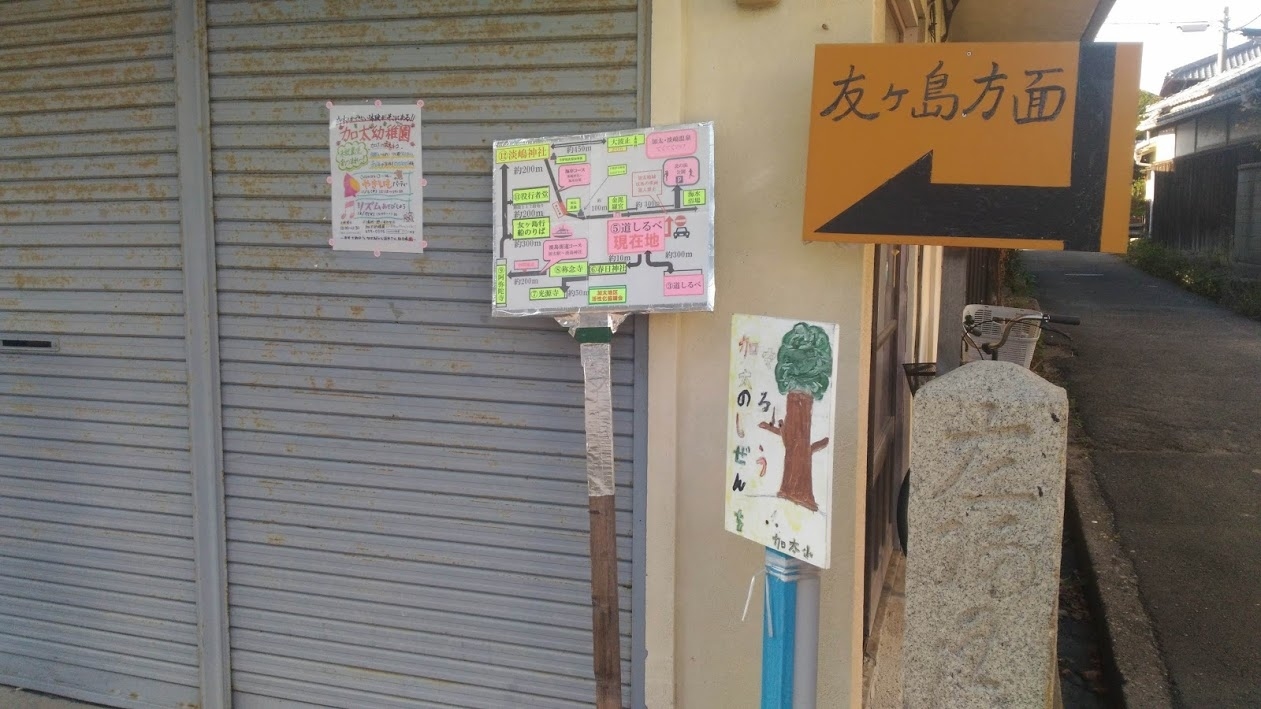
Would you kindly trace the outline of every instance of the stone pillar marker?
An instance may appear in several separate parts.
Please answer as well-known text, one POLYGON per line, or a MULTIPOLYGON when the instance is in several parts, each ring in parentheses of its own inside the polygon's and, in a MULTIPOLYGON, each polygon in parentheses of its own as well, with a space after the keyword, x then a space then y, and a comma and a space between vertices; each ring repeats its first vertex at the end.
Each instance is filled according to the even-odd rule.
POLYGON ((915 396, 912 420, 908 552, 905 583, 906 617, 902 691, 907 709, 959 707, 1051 707, 1053 680, 1059 681, 1054 667, 1068 416, 1067 393, 1016 364, 983 360, 962 366, 923 387, 915 396))

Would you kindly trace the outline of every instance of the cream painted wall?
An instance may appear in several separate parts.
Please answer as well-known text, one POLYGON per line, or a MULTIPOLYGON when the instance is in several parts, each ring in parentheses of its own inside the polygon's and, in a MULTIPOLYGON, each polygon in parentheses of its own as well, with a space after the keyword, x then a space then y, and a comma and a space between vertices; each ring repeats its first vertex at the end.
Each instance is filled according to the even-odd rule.
POLYGON ((937 343, 939 335, 942 270, 942 246, 924 246, 920 248, 922 263, 922 281, 917 299, 918 309, 915 316, 920 330, 920 343, 916 355, 919 362, 935 361, 937 356, 937 343))
POLYGON ((1100 25, 1114 0, 977 0, 962 0, 952 16, 948 32, 948 41, 955 42, 997 41, 1009 42, 1026 41, 1081 41, 1088 27, 1100 25))
MULTIPOLYGON (((750 577, 763 567, 763 549, 723 531, 728 351, 731 315, 738 312, 838 322, 841 327, 834 458, 832 568, 822 574, 819 707, 860 706, 866 430, 872 247, 803 243, 800 236, 814 44, 869 41, 884 37, 884 0, 788 0, 769 10, 742 10, 734 0, 653 0, 650 91, 652 124, 713 120, 716 126, 717 312, 650 317, 646 673, 648 707, 698 709, 755 706, 760 689, 760 616, 755 612, 742 624, 740 617, 750 577)), ((761 608, 760 583, 751 608, 761 608)))
POLYGON ((1155 148, 1155 154, 1153 160, 1156 163, 1172 160, 1176 154, 1175 148, 1176 142, 1176 137, 1174 132, 1170 132, 1156 135, 1152 137, 1155 148))

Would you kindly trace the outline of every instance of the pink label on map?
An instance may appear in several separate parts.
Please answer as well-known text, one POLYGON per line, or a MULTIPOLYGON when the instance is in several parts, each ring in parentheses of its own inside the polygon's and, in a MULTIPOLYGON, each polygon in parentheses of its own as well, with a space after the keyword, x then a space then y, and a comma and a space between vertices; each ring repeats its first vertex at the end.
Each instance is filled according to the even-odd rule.
POLYGON ((661 173, 656 171, 632 172, 632 195, 637 196, 652 196, 661 194, 661 173))
POLYGON ((560 261, 569 260, 581 260, 587 258, 588 248, 588 243, 586 239, 550 239, 543 242, 543 256, 548 268, 560 261))
POLYGON ((697 148, 697 132, 693 129, 682 129, 678 130, 657 132, 646 136, 645 153, 648 158, 666 158, 691 155, 695 153, 697 148))
POLYGON ((513 271, 535 271, 539 270, 539 260, 519 260, 514 262, 513 267, 513 271))
POLYGON ((706 291, 704 273, 700 271, 681 273, 663 275, 663 288, 665 296, 691 296, 704 295, 706 291))
POLYGON ((622 254, 664 251, 666 234, 665 227, 665 219, 661 217, 611 219, 607 222, 608 254, 622 254))
POLYGON ((666 185, 672 186, 681 185, 692 185, 698 183, 700 176, 700 167, 699 160, 694 157, 667 159, 663 164, 664 178, 666 185))
POLYGON ((558 181, 559 185, 562 189, 578 185, 589 185, 591 181, 591 166, 588 162, 583 164, 565 165, 558 166, 558 181))

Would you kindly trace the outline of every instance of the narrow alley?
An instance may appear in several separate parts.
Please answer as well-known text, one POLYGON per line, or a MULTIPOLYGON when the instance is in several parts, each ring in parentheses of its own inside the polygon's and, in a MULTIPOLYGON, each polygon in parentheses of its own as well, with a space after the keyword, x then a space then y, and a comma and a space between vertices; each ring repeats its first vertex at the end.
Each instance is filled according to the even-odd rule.
POLYGON ((1092 253, 1026 252, 1024 260, 1035 279, 1039 303, 1046 312, 1081 316, 1082 325, 1071 330, 1076 356, 1064 364, 1069 392, 1091 442, 1095 474, 1115 515, 1122 542, 1135 563, 1142 600, 1151 617, 1177 705, 1189 707, 1261 706, 1261 496, 1261 325, 1128 266, 1120 257, 1092 253))

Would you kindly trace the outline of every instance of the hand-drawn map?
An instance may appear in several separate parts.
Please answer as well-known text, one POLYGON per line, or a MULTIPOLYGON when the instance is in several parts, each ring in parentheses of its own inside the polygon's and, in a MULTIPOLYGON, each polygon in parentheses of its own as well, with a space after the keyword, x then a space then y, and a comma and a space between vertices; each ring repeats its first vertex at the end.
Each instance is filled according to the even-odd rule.
POLYGON ((494 145, 494 315, 507 316, 566 314, 584 311, 638 312, 708 310, 714 309, 713 152, 712 123, 695 124, 563 137, 496 141, 494 145))
POLYGON ((832 462, 831 436, 835 409, 836 344, 839 332, 838 325, 748 315, 734 315, 732 332, 727 449, 725 529, 780 552, 826 569, 830 563, 830 537, 832 462))

